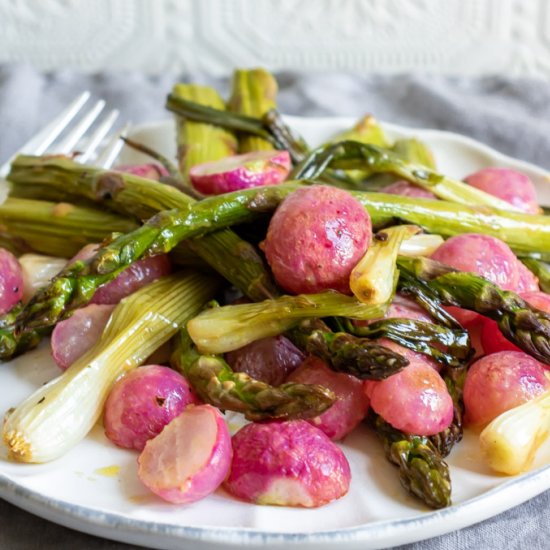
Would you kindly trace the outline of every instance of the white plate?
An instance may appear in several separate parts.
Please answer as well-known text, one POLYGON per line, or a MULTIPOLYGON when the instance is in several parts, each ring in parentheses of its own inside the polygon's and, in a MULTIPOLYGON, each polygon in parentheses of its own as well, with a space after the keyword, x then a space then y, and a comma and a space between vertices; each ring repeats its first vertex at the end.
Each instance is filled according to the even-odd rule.
MULTIPOLYGON (((399 485, 396 469, 385 460, 380 443, 364 428, 358 428, 342 445, 351 465, 353 478, 350 493, 338 501, 316 510, 253 506, 233 499, 222 490, 198 503, 186 506, 169 505, 148 494, 136 477, 136 454, 110 445, 98 425, 85 440, 64 457, 50 464, 38 465, 15 464, 7 461, 5 448, 0 446, 0 497, 33 513, 66 526, 99 536, 157 548, 205 550, 236 547, 282 549, 344 548, 364 550, 392 546, 435 536, 470 525, 506 510, 550 488, 550 467, 541 466, 550 462, 550 444, 539 451, 533 472, 514 478, 493 475, 481 462, 475 433, 468 433, 449 459, 453 484, 453 506, 441 511, 430 511, 406 494, 399 485)), ((391 138, 415 134, 433 148, 440 170, 459 178, 482 167, 492 165, 514 167, 527 173, 536 183, 542 203, 550 204, 550 189, 545 171, 504 156, 478 142, 453 134, 429 130, 413 130, 385 124, 391 138)), ((58 373, 50 358, 46 345, 0 368, 0 412, 15 405, 35 388, 58 373)), ((353 124, 353 119, 304 119, 288 117, 289 123, 312 144, 320 143, 339 130, 353 124)), ((135 128, 131 136, 153 146, 168 156, 174 154, 174 127, 170 121, 135 128)), ((141 157, 128 150, 123 152, 121 160, 125 163, 138 161, 141 157)))

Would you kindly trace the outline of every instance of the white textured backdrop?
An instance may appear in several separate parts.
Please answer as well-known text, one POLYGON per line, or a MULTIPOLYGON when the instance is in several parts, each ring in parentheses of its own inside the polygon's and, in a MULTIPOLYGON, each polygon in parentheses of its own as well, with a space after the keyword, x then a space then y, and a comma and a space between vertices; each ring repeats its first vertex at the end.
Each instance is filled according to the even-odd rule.
POLYGON ((371 72, 393 73, 414 70, 436 73, 473 75, 478 74, 508 74, 550 77, 550 1, 546 0, 0 0, 0 62, 28 62, 43 70, 65 67, 94 71, 102 69, 137 69, 155 73, 166 71, 203 71, 216 75, 227 74, 233 66, 263 65, 273 70, 289 69, 308 70, 343 69, 364 73, 371 72))

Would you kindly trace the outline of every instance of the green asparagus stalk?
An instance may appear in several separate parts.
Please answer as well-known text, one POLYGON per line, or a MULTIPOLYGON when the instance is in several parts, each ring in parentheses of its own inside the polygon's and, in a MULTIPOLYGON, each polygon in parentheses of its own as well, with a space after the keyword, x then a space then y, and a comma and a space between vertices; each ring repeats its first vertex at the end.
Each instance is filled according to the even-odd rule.
POLYGON ((471 273, 458 272, 437 262, 424 258, 407 259, 401 258, 398 262, 401 271, 406 271, 408 275, 424 282, 427 287, 435 293, 443 304, 456 306, 477 312, 496 321, 501 331, 508 340, 543 363, 550 363, 550 315, 532 307, 514 292, 502 290, 497 286, 483 278, 471 273))
POLYGON ((541 260, 550 260, 550 216, 532 215, 484 207, 467 206, 442 200, 438 201, 371 192, 351 191, 352 195, 364 205, 368 211, 375 227, 384 227, 394 224, 399 220, 422 227, 428 232, 448 237, 463 233, 482 233, 496 237, 504 241, 519 255, 536 254, 541 260))
POLYGON ((322 359, 335 371, 350 374, 360 379, 367 380, 382 380, 398 372, 408 365, 408 360, 393 351, 366 338, 360 338, 345 332, 333 332, 319 319, 309 319, 302 322, 295 328, 286 333, 293 343, 307 354, 314 355, 322 359))
POLYGON ((217 354, 237 349, 259 339, 280 334, 296 326, 300 320, 315 317, 343 316, 359 319, 373 319, 382 316, 387 308, 387 304, 373 305, 365 305, 353 298, 334 291, 328 291, 324 293, 293 296, 282 296, 278 298, 257 303, 232 305, 206 310, 189 322, 187 328, 193 341, 201 353, 217 354))
MULTIPOLYGON (((272 109, 276 109, 276 99, 278 88, 275 78, 267 71, 263 69, 254 69, 248 70, 236 69, 233 74, 231 94, 228 104, 228 109, 233 112, 254 117, 260 118, 272 109)), ((273 146, 270 142, 262 138, 245 134, 239 137, 239 153, 263 150, 273 150, 273 146)))
MULTIPOLYGON (((67 316, 73 310, 89 302, 98 287, 112 280, 124 269, 140 258, 168 252, 183 240, 200 236, 213 231, 227 227, 238 221, 251 221, 260 213, 273 208, 289 190, 278 186, 271 186, 226 195, 212 197, 190 205, 184 209, 161 212, 133 232, 120 236, 98 251, 95 256, 85 261, 78 261, 69 265, 53 280, 50 286, 37 293, 23 310, 16 323, 16 335, 41 327, 53 326, 57 321, 67 316)), ((0 349, 0 357, 4 356, 0 349)))
POLYGON ((453 419, 451 424, 448 428, 437 434, 429 437, 431 442, 443 458, 447 457, 450 453, 454 445, 462 440, 463 434, 463 416, 464 412, 463 393, 463 389, 466 376, 468 369, 468 365, 463 365, 457 368, 451 368, 444 366, 440 373, 446 384, 453 401, 453 419))
POLYGON ((301 162, 305 156, 307 149, 305 142, 293 133, 282 120, 276 110, 272 109, 265 114, 261 119, 231 112, 227 112, 220 109, 201 105, 194 101, 190 101, 171 93, 166 100, 166 109, 188 120, 214 125, 231 131, 259 137, 271 143, 277 149, 288 150, 294 163, 301 162))
MULTIPOLYGON (((389 148, 403 160, 415 164, 424 166, 436 171, 436 166, 435 159, 432 152, 425 143, 413 137, 414 138, 404 138, 398 140, 389 148)), ((361 189, 366 190, 378 190, 395 182, 400 180, 400 178, 388 173, 383 174, 379 173, 371 176, 362 183, 361 189)))
POLYGON ((550 294, 550 266, 542 261, 530 258, 521 258, 522 263, 531 271, 533 272, 538 279, 539 285, 542 291, 550 294))
POLYGON ((409 225, 402 225, 388 228, 374 235, 373 241, 365 254, 353 269, 350 275, 350 288, 357 299, 366 304, 380 304, 389 303, 393 296, 398 276, 398 271, 396 265, 396 259, 403 241, 420 232, 420 227, 409 225))
POLYGON ((45 462, 60 456, 81 440, 93 426, 102 412, 104 403, 113 384, 119 376, 142 364, 150 354, 167 341, 212 297, 219 287, 219 279, 208 278, 201 274, 187 272, 161 278, 124 299, 115 309, 106 328, 99 341, 60 376, 39 388, 7 415, 3 429, 3 437, 12 457, 16 460, 24 462, 45 462))
POLYGON ((288 383, 275 387, 252 378, 244 373, 233 372, 229 366, 221 357, 212 355, 201 355, 192 344, 185 330, 179 332, 176 349, 172 357, 172 363, 187 379, 202 400, 224 410, 230 410, 244 413, 247 419, 252 420, 311 418, 320 414, 330 407, 335 399, 334 393, 320 386, 295 383, 288 383))
POLYGON ((436 509, 444 508, 451 504, 451 480, 448 466, 428 438, 420 436, 404 434, 387 423, 378 415, 372 414, 370 419, 372 427, 383 442, 387 458, 399 468, 399 475, 401 484, 408 492, 417 497, 430 507, 436 509))
POLYGON ((47 328, 27 331, 18 337, 15 336, 14 331, 16 318, 21 312, 23 308, 23 304, 19 303, 7 313, 0 317, 0 349, 4 358, 12 357, 23 353, 37 346, 41 340, 43 336, 49 332, 47 328))
MULTIPOLYGON (((189 171, 195 165, 224 158, 235 154, 237 150, 237 140, 232 132, 214 125, 194 120, 184 115, 176 117, 178 127, 177 132, 178 156, 180 171, 186 181, 188 181, 189 171)), ((217 109, 223 112, 225 108, 224 102, 216 91, 210 87, 200 86, 192 84, 175 84, 171 96, 179 100, 191 101, 203 106, 217 109)))
MULTIPOLYGON (((338 134, 330 142, 335 143, 348 140, 364 143, 368 143, 388 149, 391 145, 387 139, 382 128, 376 119, 372 115, 368 114, 359 119, 353 127, 338 134)), ((362 170, 349 170, 345 173, 355 182, 361 182, 370 174, 362 170)))
MULTIPOLYGON (((180 210, 162 212, 150 219, 146 224, 129 234, 120 236, 101 250, 88 262, 70 266, 46 289, 35 297, 24 310, 18 320, 19 332, 40 326, 49 326, 77 307, 87 302, 99 286, 111 280, 126 267, 142 257, 170 251, 176 244, 185 239, 200 236, 231 225, 254 220, 260 214, 272 211, 289 193, 299 187, 291 183, 246 190, 209 198, 180 210)), ((508 241, 526 247, 550 250, 550 221, 543 216, 498 212, 491 212, 486 227, 481 220, 477 227, 480 232, 494 232, 501 228, 501 233, 508 237, 508 241)), ((437 219, 437 213, 453 211, 448 206, 457 206, 443 201, 423 201, 417 199, 409 205, 408 213, 415 216, 419 222, 431 223, 433 228, 443 227, 452 223, 448 217, 437 219)), ((358 193, 354 195, 367 204, 373 218, 381 219, 380 210, 387 211, 395 196, 382 205, 380 199, 389 195, 366 193, 358 193)))
POLYGON ((409 319, 392 318, 376 321, 366 326, 357 325, 347 320, 341 321, 344 329, 349 333, 366 338, 387 338, 399 344, 416 352, 428 355, 443 365, 452 368, 461 368, 471 358, 473 351, 468 332, 460 327, 451 328, 432 323, 409 319))
POLYGON ((94 242, 101 242, 113 232, 125 233, 133 230, 139 225, 131 220, 118 215, 91 208, 70 204, 65 202, 57 203, 8 197, 4 203, 0 205, 0 225, 3 231, 15 238, 27 248, 40 253, 67 258, 72 256, 85 245, 94 242))
POLYGON ((324 145, 311 152, 309 156, 292 171, 291 178, 296 179, 317 179, 327 168, 354 169, 363 169, 371 173, 390 173, 431 191, 440 198, 461 204, 487 206, 504 210, 517 210, 508 203, 494 196, 472 187, 460 181, 438 173, 424 166, 403 160, 395 153, 372 145, 353 141, 345 141, 336 144, 324 145))
POLYGON ((173 187, 131 174, 97 168, 79 164, 65 156, 42 156, 42 157, 19 155, 13 161, 7 179, 11 186, 12 193, 19 193, 29 186, 35 197, 42 198, 49 190, 58 196, 73 199, 85 199, 92 203, 104 205, 110 209, 127 216, 133 216, 140 219, 147 219, 161 210, 180 208, 192 203, 193 199, 173 187))
MULTIPOLYGON (((195 202, 191 197, 167 185, 129 174, 103 170, 81 165, 65 157, 41 157, 19 156, 14 161, 8 178, 14 189, 23 189, 30 184, 35 185, 36 193, 40 196, 39 189, 51 189, 67 196, 87 199, 105 204, 110 208, 125 215, 145 218, 164 210, 175 208, 185 208, 195 202)), ((230 229, 223 230, 189 242, 190 248, 200 257, 207 262, 247 296, 256 301, 275 296, 278 292, 272 279, 255 247, 240 238, 230 229)))

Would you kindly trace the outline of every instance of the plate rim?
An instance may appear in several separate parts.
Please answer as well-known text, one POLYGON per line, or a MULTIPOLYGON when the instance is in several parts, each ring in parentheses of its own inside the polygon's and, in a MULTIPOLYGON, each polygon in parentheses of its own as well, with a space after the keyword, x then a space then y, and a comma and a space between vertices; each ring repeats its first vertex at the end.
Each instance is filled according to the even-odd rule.
MULTIPOLYGON (((549 487, 538 481, 544 480, 550 485, 550 465, 515 477, 467 501, 439 510, 423 512, 408 518, 378 521, 354 527, 312 532, 278 532, 239 527, 231 528, 200 527, 133 519, 121 514, 106 512, 46 496, 37 491, 19 484, 0 471, 0 496, 35 515, 35 505, 63 516, 77 521, 79 527, 84 525, 90 528, 82 530, 93 534, 95 527, 115 528, 121 534, 120 527, 128 528, 122 533, 129 533, 167 537, 189 542, 229 543, 233 546, 261 542, 263 546, 285 543, 305 543, 310 544, 362 542, 384 542, 388 531, 392 530, 392 538, 398 538, 402 532, 407 531, 414 537, 407 537, 409 543, 425 539, 421 532, 428 526, 442 526, 428 538, 449 532, 445 527, 445 519, 464 513, 463 521, 459 521, 460 528, 478 523, 519 505, 545 491, 549 487), (513 506, 497 506, 498 511, 494 514, 495 507, 483 507, 484 500, 521 485, 521 496, 513 506), (475 515, 476 519, 473 523, 467 519, 471 515, 475 515)), ((63 521, 64 525, 75 529, 73 524, 63 521)), ((370 549, 382 547, 369 545, 370 549)))

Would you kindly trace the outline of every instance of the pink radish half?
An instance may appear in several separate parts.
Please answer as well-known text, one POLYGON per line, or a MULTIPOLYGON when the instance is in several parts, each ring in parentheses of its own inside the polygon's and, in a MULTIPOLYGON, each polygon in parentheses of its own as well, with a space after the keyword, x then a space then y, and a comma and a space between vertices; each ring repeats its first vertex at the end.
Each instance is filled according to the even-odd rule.
POLYGON ((191 184, 202 194, 220 194, 247 188, 277 184, 283 182, 287 177, 291 168, 290 154, 286 151, 256 151, 245 154, 227 157, 223 159, 196 165, 190 171, 191 184))
POLYGON ((147 441, 158 435, 167 424, 180 414, 190 404, 199 404, 200 402, 193 393, 186 379, 180 374, 169 367, 158 365, 147 365, 139 368, 127 374, 116 382, 105 404, 104 419, 105 433, 108 438, 120 447, 142 450, 147 441))
POLYGON ((330 369, 324 361, 316 357, 310 356, 289 376, 288 381, 310 384, 317 384, 332 390, 337 396, 336 402, 326 411, 320 415, 307 421, 322 431, 333 440, 340 440, 353 430, 364 418, 369 407, 369 400, 363 389, 363 381, 350 375, 336 372, 330 369))
POLYGON ((167 425, 158 436, 148 441, 138 459, 138 476, 144 485, 160 497, 169 502, 181 504, 195 502, 214 492, 225 478, 231 465, 232 453, 231 439, 229 431, 219 410, 209 405, 188 406, 189 407, 167 425))
POLYGON ((75 311, 73 315, 67 319, 58 323, 54 329, 51 338, 51 346, 53 359, 60 368, 65 370, 95 344, 101 335, 115 306, 91 304, 75 311))

